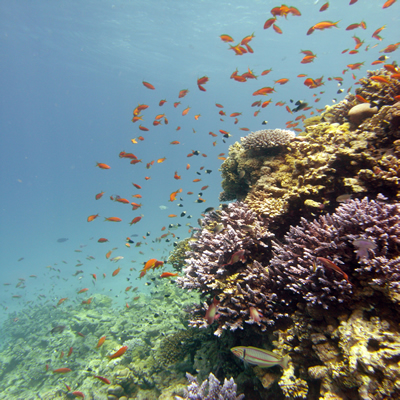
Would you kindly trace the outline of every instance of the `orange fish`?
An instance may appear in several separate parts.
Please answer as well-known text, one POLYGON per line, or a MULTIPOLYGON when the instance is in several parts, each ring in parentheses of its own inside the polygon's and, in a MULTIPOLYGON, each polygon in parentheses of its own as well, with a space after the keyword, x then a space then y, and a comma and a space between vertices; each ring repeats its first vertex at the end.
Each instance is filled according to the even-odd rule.
POLYGON ((351 70, 360 69, 361 67, 364 63, 363 61, 362 63, 358 63, 352 64, 347 65, 347 67, 351 69, 351 70))
POLYGON ((104 377, 95 375, 93 377, 98 379, 102 381, 104 383, 109 384, 111 383, 110 380, 104 377))
POLYGON ((112 355, 109 355, 108 357, 110 360, 116 358, 120 357, 121 356, 127 351, 128 347, 129 346, 124 346, 122 347, 116 352, 112 355))
POLYGON ((105 221, 116 222, 120 222, 123 220, 117 217, 109 217, 104 219, 106 220, 105 221))
POLYGON ((143 131, 149 131, 149 129, 141 125, 139 125, 139 129, 143 131))
POLYGON ((195 179, 194 178, 193 182, 197 182, 201 181, 201 179, 197 179, 199 178, 195 179))
POLYGON ((381 53, 390 53, 396 51, 400 44, 400 42, 399 42, 395 44, 391 44, 389 45, 384 49, 379 52, 381 53))
POLYGON ((323 5, 321 7, 319 11, 320 12, 322 12, 326 10, 326 8, 327 10, 329 6, 329 2, 328 2, 323 5))
POLYGON ((166 159, 166 157, 164 157, 159 159, 158 158, 157 163, 163 163, 166 159))
POLYGON ((173 141, 171 142, 170 143, 170 144, 175 145, 180 144, 180 142, 178 141, 173 141))
POLYGON ((178 189, 177 191, 171 193, 170 196, 169 202, 170 200, 171 202, 175 200, 177 195, 177 194, 182 192, 182 189, 178 189))
POLYGON ((396 0, 387 0, 382 7, 384 9, 389 7, 394 4, 396 0))
POLYGON ((139 185, 134 183, 131 184, 138 189, 142 189, 143 188, 139 185))
POLYGON ((177 173, 177 171, 175 171, 174 178, 174 179, 178 180, 181 179, 181 175, 180 177, 177 173))
POLYGON ((351 284, 351 282, 350 282, 347 274, 339 267, 330 260, 322 257, 317 257, 318 262, 319 261, 326 267, 337 272, 343 276, 347 282, 351 284))
POLYGON ((187 170, 191 169, 190 168, 190 164, 187 164, 186 169, 187 170))
POLYGON ((155 87, 151 84, 147 82, 143 81, 142 80, 142 84, 147 88, 153 90, 155 90, 155 87))
POLYGON ((271 18, 267 20, 264 25, 264 29, 268 29, 269 28, 275 23, 276 19, 277 18, 271 18))
POLYGON ((177 217, 177 215, 173 214, 169 214, 168 217, 170 218, 177 217))
POLYGON ((67 373, 72 371, 71 369, 67 368, 58 368, 60 369, 56 369, 51 372, 55 373, 67 373))
POLYGON ((111 249, 108 253, 107 251, 106 257, 108 260, 109 258, 112 253, 111 249))
POLYGON ((112 275, 113 277, 117 275, 119 273, 121 269, 121 267, 118 267, 117 269, 113 271, 112 275))
POLYGON ((281 34, 283 33, 281 29, 275 24, 273 24, 273 29, 276 33, 281 34))
POLYGON ((87 219, 87 222, 91 222, 92 221, 100 215, 98 214, 94 215, 90 215, 87 219))
POLYGON ((282 78, 280 79, 274 82, 276 83, 274 84, 278 84, 282 85, 288 82, 290 80, 286 78, 282 78))
POLYGON ((216 103, 215 105, 219 108, 223 108, 223 105, 216 103))
POLYGON ((309 35, 313 33, 315 29, 319 30, 322 30, 327 29, 333 27, 337 27, 338 21, 336 23, 329 21, 323 21, 319 23, 318 23, 310 28, 307 32, 307 35, 309 35))
POLYGON ((94 280, 97 280, 97 275, 95 274, 91 274, 94 280))
POLYGON ((263 88, 262 88, 258 90, 253 93, 253 96, 260 95, 265 95, 270 93, 275 92, 274 88, 269 87, 265 87, 263 88))
POLYGON ((370 79, 377 82, 383 83, 390 84, 390 81, 384 77, 380 76, 371 76, 370 79))
POLYGON ((83 293, 89 290, 88 288, 84 288, 80 290, 79 289, 78 294, 83 293))
POLYGON ((95 199, 98 200, 102 197, 105 192, 103 191, 101 192, 97 194, 96 193, 95 199))
POLYGON ((96 167, 98 167, 102 169, 109 169, 112 168, 108 165, 104 163, 96 163, 96 167))
POLYGON ((142 195, 138 194, 134 194, 136 195, 132 195, 132 197, 137 198, 142 198, 142 195))
POLYGON ((142 217, 140 216, 138 216, 134 218, 130 223, 130 225, 135 224, 140 221, 142 217))
POLYGON ((58 301, 57 306, 62 304, 62 303, 68 299, 69 298, 62 298, 58 301))
POLYGON ((230 42, 234 42, 233 38, 230 36, 225 34, 221 34, 223 35, 220 35, 220 37, 222 41, 227 43, 230 42))
POLYGON ((72 353, 73 351, 73 347, 70 347, 69 351, 67 355, 68 358, 72 353))
POLYGON ((96 348, 98 348, 102 346, 106 339, 106 336, 104 336, 100 338, 96 346, 96 348))
POLYGON ((190 107, 187 107, 187 108, 183 110, 182 115, 182 116, 187 115, 190 109, 190 107))
POLYGON ((182 98, 190 91, 187 89, 183 90, 182 89, 179 93, 178 98, 182 98))
POLYGON ((204 76, 202 77, 197 79, 197 85, 202 85, 206 84, 209 80, 210 79, 206 76, 204 76))
POLYGON ((165 272, 161 274, 160 277, 160 278, 171 277, 175 277, 179 275, 178 273, 165 272))

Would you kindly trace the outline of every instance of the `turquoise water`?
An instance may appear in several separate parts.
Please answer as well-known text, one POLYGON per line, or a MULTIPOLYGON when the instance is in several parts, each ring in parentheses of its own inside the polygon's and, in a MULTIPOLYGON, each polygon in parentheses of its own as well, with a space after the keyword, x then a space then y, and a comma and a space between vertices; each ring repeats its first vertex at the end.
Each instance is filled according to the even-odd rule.
MULTIPOLYGON (((383 1, 359 1, 350 7, 347 0, 332 1, 328 9, 319 13, 323 1, 296 1, 293 5, 301 11, 301 16, 278 17, 276 23, 284 33, 263 29, 264 22, 271 17, 270 9, 281 4, 269 1, 62 1, 56 2, 4 1, 0 2, 0 84, 2 88, 0 114, 0 171, 2 190, 0 217, 1 268, 0 321, 12 320, 19 311, 39 306, 55 306, 62 297, 74 305, 98 292, 114 298, 114 306, 121 308, 134 297, 125 295, 125 287, 138 286, 138 293, 150 293, 149 280, 138 278, 142 264, 152 257, 165 261, 176 240, 186 238, 205 208, 219 205, 221 152, 227 156, 229 146, 247 134, 237 128, 262 129, 261 121, 268 120, 268 128, 282 128, 302 112, 289 114, 286 105, 292 108, 297 100, 304 100, 313 108, 305 112, 306 116, 344 98, 349 87, 354 94, 357 80, 371 69, 385 47, 398 41, 399 3, 382 10, 383 1), (219 36, 226 33, 234 38, 233 45, 252 33, 256 36, 249 43, 255 52, 237 56, 219 36), (242 83, 229 78, 235 70, 244 73, 249 67, 259 77, 242 83), (339 26, 305 35, 311 26, 326 20, 337 22, 339 26), (143 113, 143 121, 131 123, 132 112, 138 104, 150 105, 143 113), (315 79, 323 76, 324 85, 310 90, 299 73, 315 79), (109 200, 117 195, 143 205, 133 212, 131 206, 109 200), (301 50, 310 50, 317 55, 313 63, 301 64, 301 50), (121 151, 134 153, 143 162, 131 166, 128 159, 118 157, 121 151), (253 92, 265 86, 274 87, 276 92, 266 97, 252 96, 253 92), (273 101, 256 116, 252 103, 260 99, 273 101), (355 49, 354 35, 365 41, 357 54, 341 53, 346 49, 355 49), (153 126, 154 116, 165 113, 169 125, 153 126), (197 89, 196 80, 205 75, 209 78, 204 92, 197 89), (366 21, 367 29, 346 30, 347 25, 366 21), (114 247, 111 257, 122 256, 123 260, 114 263, 106 259, 105 254, 114 247), (343 73, 348 64, 362 63, 360 69, 343 73), (381 42, 370 36, 384 25, 381 42), (155 240, 168 231, 169 224, 178 224, 165 239, 155 240), (95 168, 96 161, 110 165, 110 170, 95 168), (147 168, 145 164, 164 157, 165 161, 147 168), (176 201, 169 202, 170 194, 181 188, 176 201), (226 116, 221 117, 215 103, 223 105, 226 116), (130 227, 129 221, 142 214, 142 220, 130 227), (105 222, 104 217, 119 217, 121 222, 105 222), (290 80, 285 85, 273 84, 282 77, 290 80), (87 217, 94 213, 101 216, 88 224, 87 217), (144 88, 142 81, 151 82, 156 90, 144 88), (181 89, 190 89, 185 97, 177 99, 181 89), (195 203, 200 191, 206 203, 195 203), (219 130, 229 131, 231 137, 224 139, 219 130), (230 113, 240 112, 237 125, 230 113), (125 247, 126 238, 132 236, 133 245, 125 247), (343 77, 343 85, 339 85, 332 77, 343 77), (206 155, 188 156, 194 149, 206 155), (101 200, 95 200, 95 194, 105 191, 101 200), (149 128, 149 132, 139 130, 139 123, 149 128), (114 277, 110 276, 118 266, 122 270, 114 277), (77 295, 77 290, 89 288, 87 293, 77 295), (97 243, 98 238, 108 238, 108 243, 97 243), (261 76, 261 71, 273 69, 268 75, 261 76), (189 114, 183 116, 182 111, 190 106, 189 114), (132 143, 140 135, 146 140, 132 143), (142 189, 134 189, 132 182, 140 185, 142 189), (284 102, 285 106, 276 106, 275 102, 284 102), (182 179, 174 179, 175 170, 182 179), (131 197, 141 193, 141 200, 131 197), (73 276, 78 269, 84 272, 73 276), (163 98, 168 102, 159 106, 163 98)), ((389 64, 398 57, 398 52, 387 53, 389 64)), ((9 337, 3 328, 3 343, 9 337)), ((161 271, 173 271, 168 265, 161 271)))

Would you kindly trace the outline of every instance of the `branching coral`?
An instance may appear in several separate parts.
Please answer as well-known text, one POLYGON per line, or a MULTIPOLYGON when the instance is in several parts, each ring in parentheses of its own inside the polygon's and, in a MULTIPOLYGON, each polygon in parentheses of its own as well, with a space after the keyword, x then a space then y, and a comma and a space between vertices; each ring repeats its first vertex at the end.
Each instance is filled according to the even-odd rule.
MULTIPOLYGON (((275 286, 273 277, 279 273, 279 269, 273 270, 265 269, 260 261, 270 259, 270 251, 268 243, 272 235, 268 230, 266 220, 258 217, 242 203, 232 203, 224 210, 208 214, 203 221, 203 228, 194 237, 198 240, 190 243, 192 251, 188 252, 187 266, 184 270, 185 276, 177 279, 178 284, 187 289, 194 289, 213 296, 218 295, 221 302, 218 309, 220 316, 218 320, 219 327, 216 332, 219 336, 223 329, 233 329, 242 328, 243 322, 250 323, 256 322, 250 315, 250 307, 256 308, 262 318, 257 322, 261 330, 265 330, 267 325, 271 322, 270 317, 274 313, 272 305, 276 299, 276 295, 273 290, 275 286)), ((196 307, 191 325, 203 327, 209 326, 204 318, 208 305, 196 307)))
POLYGON ((241 400, 245 397, 243 394, 239 395, 236 395, 237 386, 232 378, 228 381, 225 377, 224 383, 221 387, 218 380, 211 372, 207 380, 206 379, 200 386, 197 381, 197 378, 188 373, 186 374, 190 384, 185 392, 185 396, 184 398, 177 396, 176 397, 177 400, 184 400, 182 399, 191 400, 241 400))
POLYGON ((271 261, 272 266, 283 268, 288 282, 287 289, 300 296, 313 305, 320 305, 326 308, 333 305, 350 301, 355 295, 360 296, 357 290, 368 285, 376 288, 390 297, 398 293, 398 287, 396 283, 400 273, 399 257, 400 251, 400 208, 398 204, 386 204, 383 197, 379 197, 376 201, 365 198, 361 201, 357 199, 338 207, 334 214, 322 216, 317 220, 309 222, 303 218, 299 227, 291 227, 290 231, 285 237, 286 245, 274 244, 275 255, 271 261), (366 250, 370 257, 359 257, 359 248, 353 245, 356 239, 362 239, 370 244, 366 250), (331 266, 326 262, 320 262, 320 257, 331 260, 335 266, 331 266))

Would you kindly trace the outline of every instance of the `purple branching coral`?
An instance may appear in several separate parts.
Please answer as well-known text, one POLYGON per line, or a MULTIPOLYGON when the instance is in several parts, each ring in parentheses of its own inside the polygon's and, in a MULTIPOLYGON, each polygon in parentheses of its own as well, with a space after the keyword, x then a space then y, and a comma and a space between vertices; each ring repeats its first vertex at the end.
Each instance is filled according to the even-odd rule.
POLYGON ((352 200, 337 208, 335 214, 322 216, 317 220, 309 222, 303 218, 299 226, 290 228, 289 232, 285 237, 286 241, 284 245, 274 243, 275 255, 271 261, 271 266, 285 269, 286 289, 313 305, 320 305, 324 308, 346 302, 362 293, 359 289, 369 287, 381 291, 391 298, 399 290, 400 266, 400 206, 396 204, 386 204, 384 196, 378 196, 378 200, 352 200), (330 268, 317 260, 321 257, 332 261, 336 268, 330 268))
POLYGON ((186 375, 189 381, 189 385, 185 391, 185 397, 175 396, 176 400, 241 400, 245 397, 243 394, 239 395, 236 395, 237 386, 232 378, 228 381, 225 377, 224 383, 221 387, 218 380, 211 372, 207 380, 206 379, 200 386, 197 381, 197 378, 192 376, 191 374, 187 373, 186 375))
MULTIPOLYGON (((224 329, 243 329, 244 323, 252 324, 263 332, 279 318, 289 317, 300 303, 324 308, 346 306, 371 294, 373 290, 381 291, 391 303, 400 297, 400 204, 387 204, 380 194, 376 200, 351 200, 337 208, 335 213, 322 216, 311 222, 303 218, 300 225, 291 228, 285 237, 285 244, 273 242, 273 252, 268 245, 273 235, 267 229, 267 221, 256 215, 243 203, 232 203, 224 210, 209 214, 203 219, 203 226, 191 243, 191 251, 187 252, 185 275, 177 280, 180 286, 190 290, 197 290, 209 295, 210 301, 215 295, 219 299, 216 335, 220 336, 224 329)), ((192 310, 191 326, 204 327, 210 326, 205 316, 210 304, 196 305, 192 310)))
MULTIPOLYGON (((275 277, 279 272, 279 268, 267 269, 263 267, 271 256, 269 242, 272 236, 267 227, 267 220, 259 217, 242 202, 230 203, 224 210, 210 213, 203 220, 203 228, 198 231, 190 245, 192 250, 187 253, 187 265, 184 269, 185 275, 176 280, 182 288, 198 290, 213 297, 218 296, 220 303, 218 309, 219 313, 217 335, 221 334, 223 329, 233 329, 242 328, 244 322, 252 324, 256 323, 262 331, 266 330, 268 324, 273 323, 272 316, 277 317, 277 308, 273 306, 277 298, 275 291, 275 277), (253 310, 253 317, 250 312, 251 307, 255 309, 257 313, 253 310)), ((207 327, 208 324, 204 317, 209 305, 206 303, 193 309, 194 318, 191 322, 191 326, 207 327)))

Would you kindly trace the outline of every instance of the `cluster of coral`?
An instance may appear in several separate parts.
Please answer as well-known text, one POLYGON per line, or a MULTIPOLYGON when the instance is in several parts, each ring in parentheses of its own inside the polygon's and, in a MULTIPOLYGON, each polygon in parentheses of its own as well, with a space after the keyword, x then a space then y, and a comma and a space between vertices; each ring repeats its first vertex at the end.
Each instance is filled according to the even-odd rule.
MULTIPOLYGON (((372 72, 361 80, 356 96, 350 94, 341 102, 325 110, 322 115, 305 121, 305 131, 298 138, 284 130, 265 130, 252 133, 230 147, 229 156, 221 168, 223 178, 221 200, 239 200, 206 215, 199 230, 194 233, 186 255, 185 275, 176 281, 185 289, 200 291, 205 301, 192 307, 190 314, 190 325, 205 328, 211 324, 216 335, 224 341, 229 331, 245 330, 241 346, 258 344, 267 349, 274 347, 278 357, 290 353, 289 368, 283 371, 252 368, 266 391, 257 398, 273 395, 278 399, 306 398, 311 399, 380 399, 400 397, 400 367, 398 361, 400 342, 400 172, 400 101, 400 81, 393 76, 390 68, 372 72), (215 307, 215 319, 209 317, 211 307, 215 307)), ((244 383, 242 374, 238 379, 239 387, 244 383)))

